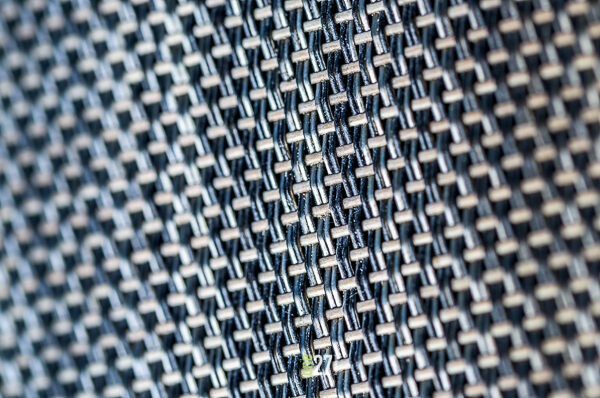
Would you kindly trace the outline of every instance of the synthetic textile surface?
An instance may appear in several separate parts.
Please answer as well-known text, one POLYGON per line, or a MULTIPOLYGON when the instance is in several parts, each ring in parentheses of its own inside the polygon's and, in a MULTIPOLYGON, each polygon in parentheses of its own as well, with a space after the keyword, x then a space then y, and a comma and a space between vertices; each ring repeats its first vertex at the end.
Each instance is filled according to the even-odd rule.
POLYGON ((4 0, 0 5, 0 388, 2 396, 119 396, 301 397, 600 396, 600 300, 600 6, 597 1, 533 0, 256 0, 130 0, 4 0))

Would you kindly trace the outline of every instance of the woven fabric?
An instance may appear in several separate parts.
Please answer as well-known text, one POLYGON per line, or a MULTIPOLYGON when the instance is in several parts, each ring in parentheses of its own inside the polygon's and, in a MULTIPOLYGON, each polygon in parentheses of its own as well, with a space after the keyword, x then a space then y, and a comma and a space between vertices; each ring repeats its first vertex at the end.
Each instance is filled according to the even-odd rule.
POLYGON ((0 394, 5 397, 103 396, 112 397, 425 397, 529 397, 600 396, 600 4, 592 0, 198 0, 3 0, 0 4, 0 394))

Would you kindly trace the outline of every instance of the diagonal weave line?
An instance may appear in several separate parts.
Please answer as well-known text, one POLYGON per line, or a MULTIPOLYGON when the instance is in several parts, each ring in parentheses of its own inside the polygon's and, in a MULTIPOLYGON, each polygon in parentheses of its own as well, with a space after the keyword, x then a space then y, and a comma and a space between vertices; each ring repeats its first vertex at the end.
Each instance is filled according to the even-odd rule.
POLYGON ((453 397, 600 396, 600 141, 600 4, 595 0, 356 0, 202 0, 6 0, 0 3, 0 395, 8 397, 100 396, 115 397, 453 397))

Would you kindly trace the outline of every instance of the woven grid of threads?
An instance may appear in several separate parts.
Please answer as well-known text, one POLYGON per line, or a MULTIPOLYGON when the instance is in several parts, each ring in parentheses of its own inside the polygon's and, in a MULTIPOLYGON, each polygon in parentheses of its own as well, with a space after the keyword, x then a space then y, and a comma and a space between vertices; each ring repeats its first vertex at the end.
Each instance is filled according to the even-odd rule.
POLYGON ((6 0, 0 6, 0 393, 5 397, 90 396, 314 397, 599 396, 600 140, 600 7, 597 1, 529 0, 336 0, 230 0, 182 1, 6 0), (305 374, 320 356, 331 360, 319 375, 305 374))

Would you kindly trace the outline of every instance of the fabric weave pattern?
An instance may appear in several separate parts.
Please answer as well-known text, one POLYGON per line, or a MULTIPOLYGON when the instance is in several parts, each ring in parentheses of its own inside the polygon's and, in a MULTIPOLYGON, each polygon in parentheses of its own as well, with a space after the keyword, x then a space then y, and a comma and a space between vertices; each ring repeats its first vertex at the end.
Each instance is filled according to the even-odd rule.
POLYGON ((4 397, 102 396, 113 397, 463 397, 600 396, 600 4, 595 0, 125 0, 3 0, 0 5, 0 393, 4 397))

